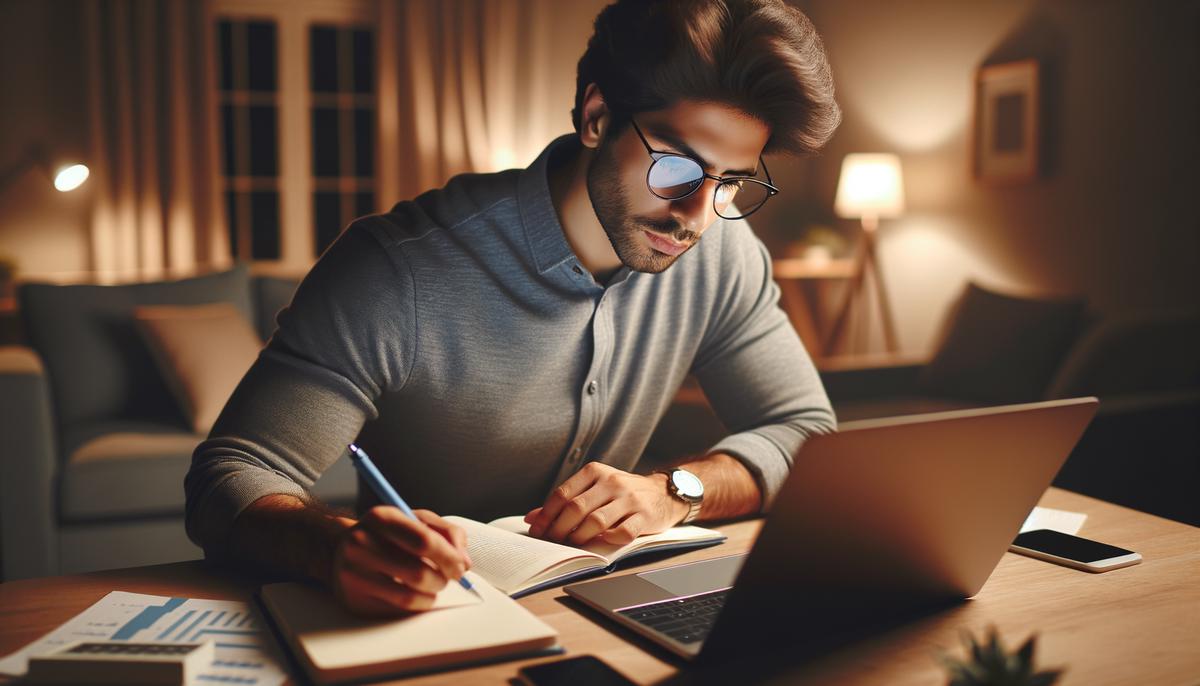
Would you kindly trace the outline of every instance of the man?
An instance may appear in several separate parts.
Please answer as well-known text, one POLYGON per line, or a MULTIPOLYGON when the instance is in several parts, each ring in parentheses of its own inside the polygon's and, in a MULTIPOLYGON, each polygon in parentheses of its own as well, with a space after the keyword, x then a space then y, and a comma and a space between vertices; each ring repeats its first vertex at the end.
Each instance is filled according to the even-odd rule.
POLYGON ((813 152, 830 137, 840 118, 821 42, 806 17, 778 0, 623 0, 602 11, 578 71, 574 135, 555 140, 529 168, 486 175, 464 175, 383 215, 360 219, 322 256, 279 318, 277 331, 196 453, 187 481, 189 534, 211 557, 305 575, 328 584, 354 612, 383 614, 428 608, 438 590, 470 566, 464 534, 431 510, 487 518, 527 511, 532 535, 578 544, 599 537, 614 544, 694 519, 721 519, 762 511, 785 479, 792 455, 808 435, 833 430, 835 421, 813 365, 779 307, 766 252, 743 219, 776 192, 761 156, 766 152, 813 152), (687 373, 696 375, 731 434, 675 474, 633 474, 648 439, 687 373), (413 522, 392 507, 372 506, 357 521, 319 506, 304 490, 359 437, 396 489, 421 509, 413 522))

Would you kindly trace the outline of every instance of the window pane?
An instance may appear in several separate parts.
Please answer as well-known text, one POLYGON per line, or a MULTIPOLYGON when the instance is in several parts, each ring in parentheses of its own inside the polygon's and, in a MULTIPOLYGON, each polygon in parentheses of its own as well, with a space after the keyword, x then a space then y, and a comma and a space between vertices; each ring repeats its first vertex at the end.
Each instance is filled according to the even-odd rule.
POLYGON ((319 256, 337 237, 341 229, 341 213, 340 195, 336 192, 319 191, 314 194, 314 210, 315 234, 316 238, 315 245, 316 252, 319 256))
POLYGON ((337 68, 336 29, 332 27, 324 27, 312 26, 310 33, 310 62, 312 90, 316 92, 337 92, 337 68))
POLYGON ((320 177, 337 177, 339 173, 338 120, 338 110, 331 108, 313 108, 313 149, 314 175, 320 177))
POLYGON ((236 176, 235 124, 235 107, 225 103, 221 107, 222 119, 223 167, 225 176, 236 176))
POLYGON ((247 26, 248 51, 247 51, 249 75, 248 89, 258 91, 274 91, 276 87, 276 28, 273 23, 259 22, 249 22, 247 26))
POLYGON ((249 111, 251 155, 250 156, 251 165, 250 174, 256 176, 276 176, 278 167, 277 160, 277 133, 276 106, 250 106, 249 111))
POLYGON ((225 195, 226 215, 229 245, 232 253, 236 256, 238 255, 238 232, 239 228, 237 207, 236 200, 236 194, 231 191, 226 191, 225 195))
POLYGON ((367 30, 358 29, 353 31, 353 71, 354 91, 360 93, 370 93, 374 92, 372 33, 367 30))
POLYGON ((359 108, 354 111, 355 174, 360 177, 372 177, 374 173, 373 151, 374 147, 374 111, 370 109, 359 108))
POLYGON ((253 259, 278 259, 280 254, 279 197, 277 191, 255 191, 251 194, 251 216, 252 222, 251 253, 253 259))
POLYGON ((231 90, 233 86, 232 41, 232 21, 220 21, 218 25, 217 38, 218 43, 217 54, 219 62, 219 89, 224 90, 231 90))
POLYGON ((359 217, 375 213, 375 197, 373 192, 360 192, 355 194, 356 206, 356 216, 359 217))
POLYGON ((216 21, 216 31, 220 106, 222 166, 226 216, 231 250, 236 259, 279 259, 281 252, 279 174, 279 110, 274 94, 278 89, 278 29, 275 22, 268 20, 251 21, 223 18, 216 21))

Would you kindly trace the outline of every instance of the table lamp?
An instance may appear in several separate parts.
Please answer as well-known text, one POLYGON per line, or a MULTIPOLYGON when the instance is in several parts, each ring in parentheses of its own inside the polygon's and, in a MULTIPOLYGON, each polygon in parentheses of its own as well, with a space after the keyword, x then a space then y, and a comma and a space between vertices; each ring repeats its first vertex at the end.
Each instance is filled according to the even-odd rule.
POLYGON ((875 285, 886 347, 889 352, 896 352, 898 348, 890 306, 878 264, 875 240, 879 219, 897 217, 904 211, 903 179, 898 155, 882 153, 853 153, 846 156, 842 165, 835 201, 835 212, 839 217, 860 219, 862 228, 857 251, 856 267, 846 291, 846 297, 834 323, 825 350, 832 350, 839 341, 854 303, 863 297, 865 281, 869 276, 875 285))

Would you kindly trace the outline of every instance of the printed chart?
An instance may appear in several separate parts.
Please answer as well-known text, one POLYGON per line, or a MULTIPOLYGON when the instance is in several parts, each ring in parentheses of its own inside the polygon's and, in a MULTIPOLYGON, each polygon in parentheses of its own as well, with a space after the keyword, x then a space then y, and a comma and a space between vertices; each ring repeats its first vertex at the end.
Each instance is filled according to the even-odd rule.
POLYGON ((276 651, 269 631, 249 604, 243 602, 177 598, 113 591, 83 612, 43 638, 0 660, 0 673, 16 676, 25 675, 29 655, 44 653, 73 641, 98 640, 186 643, 214 641, 215 656, 211 667, 197 676, 200 684, 234 684, 242 686, 277 686, 286 680, 282 659, 276 651))

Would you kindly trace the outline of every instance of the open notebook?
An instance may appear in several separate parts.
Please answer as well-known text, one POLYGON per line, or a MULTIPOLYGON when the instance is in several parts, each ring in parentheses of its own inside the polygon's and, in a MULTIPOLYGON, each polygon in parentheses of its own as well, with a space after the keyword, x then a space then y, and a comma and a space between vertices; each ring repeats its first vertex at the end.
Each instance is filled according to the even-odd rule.
POLYGON ((556 631, 475 574, 467 573, 478 595, 452 582, 439 594, 434 609, 391 620, 369 620, 349 614, 328 591, 313 585, 289 582, 264 585, 258 597, 299 663, 316 683, 355 681, 533 655, 559 652, 556 631))
POLYGON ((468 538, 468 551, 473 563, 472 571, 486 579, 497 589, 516 597, 588 575, 611 571, 617 563, 636 555, 670 550, 705 547, 723 542, 727 538, 720 532, 693 526, 674 527, 660 533, 642 536, 623 546, 595 542, 580 548, 528 537, 528 526, 520 515, 500 518, 486 524, 453 515, 444 518, 464 528, 468 538))

